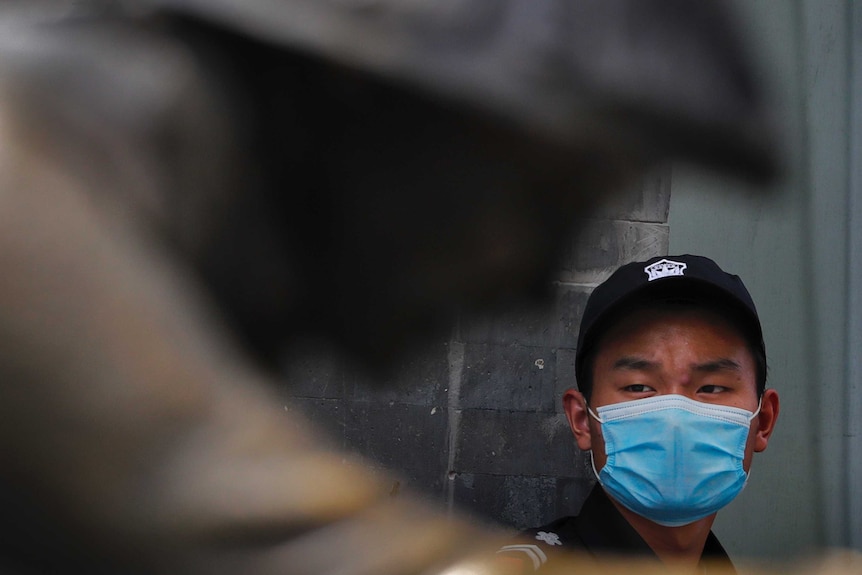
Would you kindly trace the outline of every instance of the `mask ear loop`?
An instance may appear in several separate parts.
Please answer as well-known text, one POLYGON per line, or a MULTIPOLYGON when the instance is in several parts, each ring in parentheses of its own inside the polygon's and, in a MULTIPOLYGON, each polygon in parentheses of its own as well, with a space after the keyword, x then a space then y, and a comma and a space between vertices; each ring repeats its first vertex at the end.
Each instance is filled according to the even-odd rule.
POLYGON ((596 469, 595 462, 592 449, 590 449, 590 453, 591 467, 595 476, 597 481, 601 484, 602 484, 602 482, 598 472, 596 469))
MULTIPOLYGON (((750 422, 759 415, 762 407, 762 394, 759 401, 757 410, 750 416, 748 420, 750 422)), ((745 481, 743 485, 743 490, 747 485, 750 479, 751 469, 745 472, 745 481)))
MULTIPOLYGON (((591 467, 596 478, 599 483, 602 484, 598 471, 596 469, 594 457, 592 448, 589 451, 590 455, 591 467)), ((589 405, 587 405, 588 414, 593 417, 596 421, 600 423, 600 424, 605 422, 593 411, 589 405)))
POLYGON ((758 405, 757 409, 749 418, 749 422, 751 422, 754 418, 758 416, 761 410, 762 406, 762 394, 761 396, 758 405))

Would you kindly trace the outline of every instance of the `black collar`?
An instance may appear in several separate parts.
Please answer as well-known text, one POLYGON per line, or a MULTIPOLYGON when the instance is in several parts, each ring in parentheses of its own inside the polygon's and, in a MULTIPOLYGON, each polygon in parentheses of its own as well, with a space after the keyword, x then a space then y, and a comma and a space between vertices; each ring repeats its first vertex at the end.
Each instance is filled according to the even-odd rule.
MULTIPOLYGON (((574 528, 578 538, 582 541, 585 548, 595 555, 610 554, 627 556, 634 555, 658 558, 655 553, 619 511, 600 486, 596 484, 583 505, 579 514, 575 520, 574 528)), ((711 530, 706 540, 701 559, 702 566, 707 570, 709 565, 718 564, 725 569, 732 569, 732 562, 715 535, 711 530)))

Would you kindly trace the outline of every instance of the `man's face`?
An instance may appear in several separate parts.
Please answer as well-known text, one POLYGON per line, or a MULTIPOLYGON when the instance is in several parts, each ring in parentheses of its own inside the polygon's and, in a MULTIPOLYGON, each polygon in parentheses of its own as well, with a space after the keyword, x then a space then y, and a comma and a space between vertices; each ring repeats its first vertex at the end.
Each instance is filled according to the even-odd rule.
MULTIPOLYGON (((617 323, 602 338, 593 365, 593 390, 590 406, 593 410, 610 404, 675 393, 700 402, 741 408, 754 412, 758 407, 755 362, 745 340, 734 327, 717 314, 709 311, 687 308, 683 309, 639 310, 617 323)), ((589 417, 590 443, 598 472, 604 466, 606 459, 604 441, 599 423, 589 417)), ((753 452, 763 450, 757 442, 759 418, 753 418, 745 451, 744 468, 748 472, 753 452)))

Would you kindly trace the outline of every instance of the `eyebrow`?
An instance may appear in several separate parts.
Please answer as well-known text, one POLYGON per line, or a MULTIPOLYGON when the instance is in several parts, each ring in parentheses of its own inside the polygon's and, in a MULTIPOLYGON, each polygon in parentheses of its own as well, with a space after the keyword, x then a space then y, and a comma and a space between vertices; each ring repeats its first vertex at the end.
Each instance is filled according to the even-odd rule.
POLYGON ((723 371, 740 371, 741 367, 739 363, 729 358, 720 358, 713 361, 695 365, 694 369, 701 372, 711 373, 723 371))
MULTIPOLYGON (((659 368, 661 364, 634 356, 625 356, 616 360, 613 365, 613 369, 618 370, 647 371, 659 368)), ((700 372, 709 373, 714 373, 724 371, 740 371, 741 367, 738 362, 728 358, 720 358, 700 364, 694 364, 693 369, 700 372)))
POLYGON ((659 367, 659 363, 649 361, 645 359, 633 356, 625 356, 616 360, 613 365, 613 369, 618 370, 647 371, 655 369, 659 367))

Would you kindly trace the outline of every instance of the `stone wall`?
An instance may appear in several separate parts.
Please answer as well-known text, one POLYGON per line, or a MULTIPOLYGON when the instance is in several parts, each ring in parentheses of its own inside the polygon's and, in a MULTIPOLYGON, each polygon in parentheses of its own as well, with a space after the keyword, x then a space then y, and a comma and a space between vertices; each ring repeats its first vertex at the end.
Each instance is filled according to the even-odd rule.
POLYGON ((594 480, 588 459, 577 450, 561 408, 562 391, 574 385, 574 354, 581 311, 592 288, 622 263, 667 253, 670 169, 659 170, 608 205, 595 218, 579 222, 579 234, 565 254, 555 284, 556 302, 551 310, 517 310, 491 319, 463 321, 454 329, 450 339, 430 346, 422 355, 405 359, 384 387, 370 384, 369 379, 324 347, 295 348, 285 364, 285 409, 301 409, 329 432, 333 445, 362 454, 378 467, 394 473, 392 493, 417 492, 438 503, 514 529, 533 526, 577 511, 594 480))

